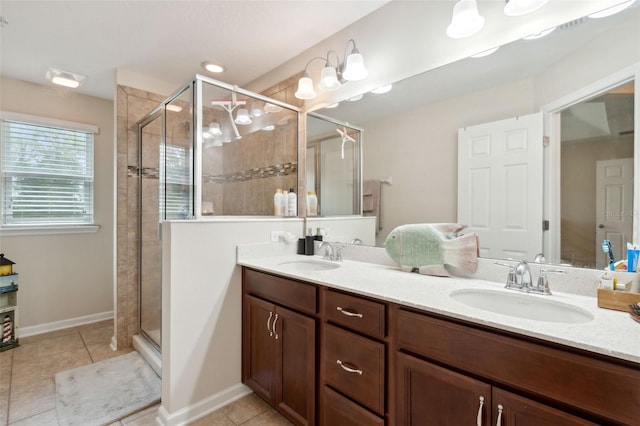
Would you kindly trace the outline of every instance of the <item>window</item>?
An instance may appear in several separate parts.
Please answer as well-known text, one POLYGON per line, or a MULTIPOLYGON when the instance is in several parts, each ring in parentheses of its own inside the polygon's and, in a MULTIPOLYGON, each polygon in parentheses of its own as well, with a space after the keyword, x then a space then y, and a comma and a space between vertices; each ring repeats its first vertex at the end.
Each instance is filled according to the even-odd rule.
POLYGON ((175 145, 166 144, 166 151, 160 148, 160 163, 166 167, 163 171, 166 175, 164 190, 160 191, 160 211, 162 219, 184 219, 190 216, 190 202, 189 159, 187 153, 187 148, 175 145))
POLYGON ((93 126, 62 122, 34 117, 30 119, 13 119, 7 117, 20 115, 3 112, 0 130, 1 158, 0 169, 2 176, 2 226, 92 224, 93 220, 93 190, 94 176, 93 153, 94 133, 93 126))

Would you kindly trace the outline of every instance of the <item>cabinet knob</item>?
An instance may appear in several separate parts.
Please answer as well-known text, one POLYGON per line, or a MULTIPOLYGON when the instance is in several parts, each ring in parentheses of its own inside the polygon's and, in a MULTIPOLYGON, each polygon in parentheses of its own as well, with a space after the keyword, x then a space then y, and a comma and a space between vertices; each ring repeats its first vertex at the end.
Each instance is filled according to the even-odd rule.
POLYGON ((345 364, 347 363, 340 361, 342 360, 337 360, 337 364, 344 370, 350 373, 355 373, 359 375, 363 375, 363 371, 359 369, 350 367, 345 364))

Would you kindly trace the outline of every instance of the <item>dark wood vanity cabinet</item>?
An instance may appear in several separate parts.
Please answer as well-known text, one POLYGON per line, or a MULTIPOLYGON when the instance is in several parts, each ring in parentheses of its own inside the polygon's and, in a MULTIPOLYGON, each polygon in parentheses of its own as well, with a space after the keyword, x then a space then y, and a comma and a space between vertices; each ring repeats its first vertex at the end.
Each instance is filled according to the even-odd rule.
POLYGON ((519 426, 640 425, 640 365, 546 342, 350 293, 243 268, 242 380, 296 425, 359 426, 395 425, 400 426, 480 425, 519 426))
POLYGON ((543 425, 590 425, 595 424, 636 425, 640 416, 640 366, 622 362, 610 362, 599 357, 566 350, 544 343, 483 328, 454 322, 449 320, 400 308, 396 312, 393 333, 396 337, 396 412, 398 425, 465 424, 476 420, 480 410, 482 424, 493 424, 502 426, 543 425), (460 421, 447 422, 453 416, 460 421), (443 418, 442 422, 425 420, 443 418), (485 402, 480 409, 480 396, 485 402))
POLYGON ((242 381, 251 389, 294 423, 300 425, 315 425, 316 365, 316 320, 313 315, 316 310, 316 287, 311 285, 266 274, 244 268, 243 275, 243 318, 242 381))
POLYGON ((321 377, 319 411, 319 424, 328 426, 339 425, 383 425, 387 411, 386 400, 387 365, 386 320, 386 304, 381 302, 329 289, 321 288, 321 318, 322 316, 320 363, 321 377))

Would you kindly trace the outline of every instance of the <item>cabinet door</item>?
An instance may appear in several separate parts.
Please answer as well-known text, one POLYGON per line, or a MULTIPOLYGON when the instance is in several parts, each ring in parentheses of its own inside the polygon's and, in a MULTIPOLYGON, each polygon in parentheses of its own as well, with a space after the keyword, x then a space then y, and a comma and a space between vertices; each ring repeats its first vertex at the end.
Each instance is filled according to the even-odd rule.
POLYGON ((243 382, 257 394, 267 401, 273 404, 275 400, 276 372, 276 345, 274 341, 274 336, 271 332, 276 312, 273 304, 245 294, 243 310, 243 347, 242 374, 243 382))
POLYGON ((397 401, 397 424, 419 426, 477 425, 486 426, 490 425, 491 389, 490 385, 402 353, 397 353, 396 359, 397 401))
POLYGON ((595 425, 595 424, 566 413, 498 388, 493 388, 493 414, 496 426, 572 426, 595 425))
POLYGON ((315 391, 316 383, 315 352, 316 330, 315 319, 294 312, 278 306, 276 310, 278 317, 275 325, 277 348, 276 358, 277 362, 278 380, 275 405, 281 412, 296 424, 303 425, 315 425, 315 391))

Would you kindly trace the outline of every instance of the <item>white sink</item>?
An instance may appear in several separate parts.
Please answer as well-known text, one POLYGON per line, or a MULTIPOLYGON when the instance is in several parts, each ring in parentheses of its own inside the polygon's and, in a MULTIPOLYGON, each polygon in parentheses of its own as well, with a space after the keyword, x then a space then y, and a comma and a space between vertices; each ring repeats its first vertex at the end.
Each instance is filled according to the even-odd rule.
POLYGON ((540 321, 560 323, 585 323, 595 319, 591 313, 581 308, 561 302, 553 300, 553 296, 548 296, 511 292, 510 290, 464 289, 452 291, 449 295, 452 299, 472 307, 504 315, 509 315, 515 317, 540 321))
POLYGON ((308 271, 322 271, 335 269, 340 267, 340 264, 332 262, 320 260, 310 259, 306 259, 302 260, 299 260, 283 262, 277 264, 285 269, 303 272, 308 271))

